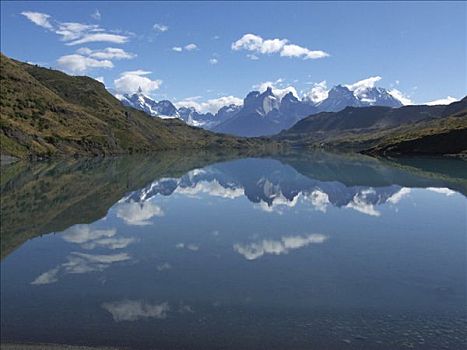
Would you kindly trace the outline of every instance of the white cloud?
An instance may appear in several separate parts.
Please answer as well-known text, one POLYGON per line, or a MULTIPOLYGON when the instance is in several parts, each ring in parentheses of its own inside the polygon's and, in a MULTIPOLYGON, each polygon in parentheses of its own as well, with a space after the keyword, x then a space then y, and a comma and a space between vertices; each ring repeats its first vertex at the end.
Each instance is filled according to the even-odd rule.
POLYGON ((88 48, 84 47, 76 51, 78 54, 85 55, 92 58, 103 60, 107 59, 111 60, 114 59, 118 60, 125 59, 133 59, 138 55, 131 53, 127 52, 120 48, 106 47, 108 48, 97 50, 92 50, 88 48))
POLYGON ((411 99, 406 95, 399 90, 394 88, 390 90, 389 89, 388 93, 398 100, 404 105, 412 105, 413 103, 411 99))
POLYGON ((266 254, 279 255, 286 254, 290 251, 305 247, 311 244, 319 244, 324 242, 328 237, 321 234, 311 234, 304 236, 284 236, 279 240, 263 240, 260 242, 241 245, 243 244, 234 244, 233 250, 240 254, 248 260, 254 260, 259 258, 266 254))
POLYGON ((60 68, 68 72, 73 73, 82 73, 90 69, 97 68, 114 68, 113 63, 109 60, 98 60, 88 57, 83 56, 78 54, 73 54, 71 55, 66 55, 59 58, 57 62, 60 68))
POLYGON ((224 106, 231 105, 231 104, 238 105, 243 105, 243 100, 237 97, 231 96, 224 96, 214 99, 210 99, 204 102, 199 102, 193 99, 188 98, 181 101, 176 102, 175 105, 177 108, 184 107, 193 107, 198 111, 204 113, 208 112, 215 113, 224 106))
POLYGON ((50 15, 38 12, 26 11, 20 13, 35 24, 44 28, 51 30, 53 29, 53 25, 50 23, 49 18, 51 17, 50 15))
POLYGON ((198 48, 196 44, 192 43, 191 43, 187 45, 183 48, 187 51, 192 51, 197 49, 198 48))
POLYGON ((92 18, 96 20, 101 20, 101 16, 102 17, 100 12, 97 8, 91 15, 92 18))
POLYGON ((212 59, 209 59, 209 63, 213 65, 218 63, 218 59, 214 58, 210 58, 212 59))
POLYGON ((161 24, 156 23, 156 24, 153 25, 153 30, 157 31, 158 32, 165 32, 169 30, 169 27, 167 25, 161 24))
POLYGON ((93 42, 110 42, 120 44, 125 43, 128 41, 128 37, 126 36, 121 35, 117 34, 101 33, 95 33, 91 34, 85 34, 82 38, 67 43, 66 45, 70 45, 71 46, 76 45, 93 42))
POLYGON ((245 34, 240 39, 233 43, 232 42, 231 48, 234 50, 241 50, 256 51, 260 51, 263 41, 263 39, 259 36, 252 34, 245 34))
POLYGON ((172 47, 172 51, 178 52, 187 51, 193 51, 198 49, 198 46, 196 44, 192 43, 188 44, 183 47, 177 46, 172 47))
MULTIPOLYGON (((263 54, 267 54, 280 53, 280 56, 285 57, 299 57, 305 59, 315 59, 329 56, 329 54, 320 50, 313 50, 294 44, 289 44, 287 39, 264 39, 257 35, 249 33, 244 35, 239 39, 233 43, 232 42, 231 48, 236 51, 241 50, 245 50, 263 54)), ((252 55, 249 58, 255 59, 252 55)))
POLYGON ((319 50, 310 50, 304 47, 299 46, 294 44, 289 44, 284 46, 280 54, 280 56, 287 57, 299 57, 305 59, 315 59, 327 57, 329 56, 329 54, 323 51, 319 50))
POLYGON ((352 84, 345 85, 349 90, 353 91, 355 96, 360 97, 369 89, 374 87, 376 83, 382 79, 380 76, 373 76, 356 82, 352 84))
POLYGON ((271 39, 269 40, 265 40, 263 41, 259 51, 263 54, 268 54, 280 52, 284 47, 287 42, 287 40, 283 39, 271 39))
POLYGON ((126 202, 119 204, 117 211, 117 217, 118 217, 124 220, 126 224, 139 226, 146 225, 150 225, 151 223, 150 219, 156 216, 159 217, 163 216, 164 214, 163 210, 152 202, 150 201, 140 203, 134 202, 126 202))
POLYGON ((71 22, 64 23, 57 23, 57 29, 54 30, 54 32, 62 37, 61 40, 66 41, 76 40, 84 35, 89 32, 102 32, 98 25, 91 25, 79 23, 71 22))
POLYGON ((109 312, 112 316, 115 322, 128 321, 136 321, 140 319, 150 318, 163 319, 167 318, 167 314, 170 310, 170 305, 166 302, 159 304, 152 304, 137 300, 122 300, 124 301, 112 302, 106 302, 101 305, 103 309, 109 312))
POLYGON ((115 89, 120 93, 135 93, 140 87, 144 94, 149 94, 153 91, 158 90, 161 84, 162 84, 162 80, 152 80, 144 75, 152 74, 148 71, 139 70, 134 71, 130 71, 121 73, 120 77, 114 81, 115 89))
POLYGON ((132 71, 127 71, 120 74, 123 75, 136 75, 141 76, 148 75, 152 73, 151 71, 141 70, 143 69, 140 69, 132 71))
POLYGON ((253 54, 247 54, 246 57, 252 60, 259 60, 259 57, 257 55, 253 54))
POLYGON ((313 103, 317 103, 324 100, 328 97, 328 94, 329 90, 327 86, 327 82, 325 80, 318 83, 313 83, 313 84, 310 90, 305 94, 305 98, 313 102, 313 103))
POLYGON ((92 42, 111 42, 121 44, 126 42, 129 40, 129 36, 109 33, 98 25, 92 24, 94 25, 72 22, 65 22, 53 21, 50 15, 43 13, 26 11, 21 13, 32 22, 55 33, 61 37, 61 40, 67 42, 66 45, 75 45, 92 42))
POLYGON ((447 105, 457 101, 459 100, 453 97, 449 96, 448 97, 440 99, 435 100, 428 102, 424 103, 427 105, 447 105))
POLYGON ((105 81, 103 76, 97 76, 99 77, 95 77, 94 79, 100 82, 105 85, 105 81))

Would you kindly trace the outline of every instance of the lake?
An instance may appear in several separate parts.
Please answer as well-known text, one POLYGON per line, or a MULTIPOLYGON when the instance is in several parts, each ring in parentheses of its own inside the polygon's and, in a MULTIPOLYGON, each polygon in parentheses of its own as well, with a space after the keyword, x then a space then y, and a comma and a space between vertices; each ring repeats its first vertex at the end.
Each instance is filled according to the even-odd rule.
POLYGON ((170 152, 156 155, 8 165, 2 168, 1 313, 2 343, 48 343, 159 349, 463 349, 467 347, 467 309, 466 226, 467 162, 453 159, 409 158, 398 160, 379 160, 363 156, 319 152, 270 155, 209 153, 183 154, 170 152))

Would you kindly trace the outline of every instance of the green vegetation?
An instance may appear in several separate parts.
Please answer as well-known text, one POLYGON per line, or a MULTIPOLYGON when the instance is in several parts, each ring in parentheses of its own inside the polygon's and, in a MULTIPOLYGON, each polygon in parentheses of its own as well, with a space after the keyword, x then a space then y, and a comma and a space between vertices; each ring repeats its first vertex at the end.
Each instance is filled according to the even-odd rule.
POLYGON ((15 61, 1 54, 0 71, 1 92, 0 96, 1 154, 15 156, 21 158, 46 158, 75 155, 84 156, 109 155, 133 153, 172 149, 235 148, 263 147, 266 140, 254 140, 217 134, 189 126, 178 120, 163 120, 151 117, 140 111, 125 107, 105 89, 104 85, 88 77, 74 77, 61 72, 15 61))
POLYGON ((447 106, 408 106, 396 109, 385 107, 347 108, 342 111, 334 113, 320 113, 306 118, 296 124, 290 129, 279 134, 276 139, 286 142, 293 147, 318 148, 336 149, 360 152, 375 155, 397 156, 410 154, 429 155, 467 155, 467 97, 460 101, 447 106))
POLYGON ((380 107, 348 108, 336 113, 319 113, 303 119, 287 130, 272 138, 244 138, 212 133, 201 129, 189 126, 177 119, 164 120, 151 117, 140 111, 125 107, 105 89, 104 85, 88 77, 73 77, 61 72, 15 61, 1 54, 0 77, 0 131, 1 154, 26 159, 78 156, 102 156, 139 153, 164 150, 188 149, 275 149, 288 147, 342 149, 377 155, 395 156, 409 154, 467 155, 467 98, 447 106, 407 106, 399 108, 380 107))

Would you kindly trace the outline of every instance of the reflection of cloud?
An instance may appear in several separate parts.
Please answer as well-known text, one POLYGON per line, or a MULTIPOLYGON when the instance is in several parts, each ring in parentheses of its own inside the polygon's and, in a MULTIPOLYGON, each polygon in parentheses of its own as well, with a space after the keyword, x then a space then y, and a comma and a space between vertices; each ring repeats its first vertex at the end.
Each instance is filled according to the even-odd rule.
POLYGON ((125 261, 131 259, 128 254, 124 253, 109 255, 95 255, 76 252, 72 252, 67 258, 68 261, 40 275, 33 281, 30 283, 37 285, 54 283, 58 281, 59 275, 72 274, 80 274, 105 270, 113 263, 125 261))
POLYGON ((157 270, 160 271, 168 270, 172 268, 172 266, 167 262, 162 263, 157 265, 157 270))
POLYGON ((235 244, 233 248, 237 252, 242 255, 248 260, 254 260, 261 257, 266 254, 280 255, 288 253, 289 251, 301 248, 311 244, 323 243, 328 237, 321 234, 311 234, 304 236, 285 236, 278 240, 264 240, 258 243, 252 243, 244 245, 239 244, 235 244))
POLYGON ((191 244, 179 243, 176 246, 176 248, 180 249, 184 249, 185 248, 192 251, 197 251, 199 250, 199 246, 195 244, 189 243, 191 244))
POLYGON ((57 275, 59 271, 59 266, 55 268, 50 270, 38 276, 35 280, 31 282, 31 284, 36 285, 40 285, 53 283, 58 281, 58 279, 57 275))
POLYGON ((113 263, 127 260, 131 259, 127 253, 123 253, 111 255, 95 255, 76 252, 72 252, 68 257, 68 262, 61 265, 65 268, 66 273, 78 274, 97 271, 102 271, 107 268, 113 263))
POLYGON ((328 204, 329 205, 330 204, 329 197, 327 194, 320 190, 315 190, 310 193, 310 194, 305 197, 310 200, 311 204, 313 205, 315 209, 324 213, 326 212, 328 204))
POLYGON ((130 243, 136 242, 134 238, 123 238, 114 237, 117 233, 116 229, 110 229, 104 230, 94 229, 89 225, 75 225, 62 234, 62 238, 67 242, 79 244, 84 249, 93 249, 97 247, 112 249, 121 249, 127 247, 130 243))
POLYGON ((112 302, 104 302, 101 306, 112 315, 114 322, 129 321, 134 321, 145 318, 165 319, 167 316, 167 312, 170 311, 170 307, 168 303, 164 302, 160 304, 152 304, 137 300, 122 300, 124 301, 112 302))
POLYGON ((279 193, 272 198, 272 200, 271 204, 266 203, 268 202, 261 201, 258 205, 258 207, 262 210, 266 212, 275 212, 279 214, 282 214, 286 208, 293 208, 296 206, 301 195, 300 193, 297 195, 291 200, 287 199, 282 193, 279 193))
POLYGON ((201 193, 206 193, 213 196, 232 199, 243 196, 244 192, 243 188, 233 188, 225 187, 220 184, 218 180, 213 180, 211 181, 201 181, 197 183, 191 187, 178 187, 175 192, 189 196, 194 196, 201 193))
POLYGON ((117 216, 125 221, 129 225, 149 225, 152 223, 148 220, 155 216, 162 216, 165 214, 161 208, 150 201, 140 203, 134 202, 128 202, 119 204, 117 211, 117 216))
POLYGON ((373 204, 367 202, 367 198, 372 195, 376 193, 374 189, 370 188, 371 189, 363 190, 358 193, 353 197, 352 201, 347 204, 345 208, 350 208, 365 214, 372 216, 381 216, 380 212, 375 209, 373 204))
POLYGON ((409 188, 404 187, 387 199, 387 202, 394 204, 396 204, 404 197, 408 195, 411 191, 411 189, 409 188))
POLYGON ((123 238, 106 238, 98 240, 83 244, 82 247, 85 249, 93 249, 97 247, 100 247, 110 249, 120 249, 125 248, 130 244, 136 241, 136 239, 134 238, 125 238, 121 237, 123 238))
POLYGON ((178 310, 178 312, 183 314, 186 313, 194 313, 194 312, 193 308, 189 305, 186 305, 182 303, 180 303, 178 310))
POLYGON ((66 241, 72 243, 80 244, 88 242, 94 240, 106 237, 106 238, 114 236, 116 233, 116 229, 101 230, 97 229, 93 229, 88 225, 75 225, 66 231, 60 236, 66 241))
POLYGON ((425 189, 427 190, 438 193, 443 194, 447 196, 451 196, 455 194, 456 192, 451 190, 447 188, 441 188, 429 187, 425 189))

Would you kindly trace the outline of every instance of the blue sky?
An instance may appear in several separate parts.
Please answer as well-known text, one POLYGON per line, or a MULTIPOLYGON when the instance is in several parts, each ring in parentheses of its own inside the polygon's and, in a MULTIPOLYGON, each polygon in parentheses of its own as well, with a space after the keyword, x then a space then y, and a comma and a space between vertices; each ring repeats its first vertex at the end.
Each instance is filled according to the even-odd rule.
POLYGON ((141 84, 146 93, 157 99, 167 98, 175 102, 190 101, 206 109, 215 108, 218 98, 224 97, 224 102, 242 98, 255 87, 264 88, 266 82, 272 82, 278 91, 295 90, 299 96, 312 94, 317 100, 324 91, 337 84, 350 84, 363 80, 363 84, 375 84, 401 94, 411 103, 422 103, 447 97, 462 98, 466 93, 466 2, 396 2, 392 3, 370 2, 249 2, 51 2, 9 2, 1 1, 1 51, 10 57, 64 70, 70 73, 103 78, 106 86, 125 92, 141 84))

